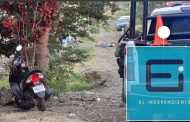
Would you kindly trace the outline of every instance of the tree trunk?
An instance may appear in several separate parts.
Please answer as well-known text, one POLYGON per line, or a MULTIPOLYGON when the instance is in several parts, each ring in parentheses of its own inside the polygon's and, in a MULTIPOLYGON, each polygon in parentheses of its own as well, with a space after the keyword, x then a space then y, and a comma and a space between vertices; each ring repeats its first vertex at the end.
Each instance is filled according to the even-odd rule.
POLYGON ((50 27, 46 27, 46 29, 45 33, 39 40, 39 42, 37 48, 37 66, 45 70, 49 69, 48 68, 49 60, 49 56, 48 43, 49 37, 50 27))

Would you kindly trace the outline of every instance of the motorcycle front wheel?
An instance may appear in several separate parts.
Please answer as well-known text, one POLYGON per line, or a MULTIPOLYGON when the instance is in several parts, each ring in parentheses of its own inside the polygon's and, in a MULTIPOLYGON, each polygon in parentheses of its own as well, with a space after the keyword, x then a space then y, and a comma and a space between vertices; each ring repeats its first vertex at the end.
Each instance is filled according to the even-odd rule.
POLYGON ((46 107, 45 101, 44 98, 38 98, 38 109, 41 111, 45 111, 46 107))

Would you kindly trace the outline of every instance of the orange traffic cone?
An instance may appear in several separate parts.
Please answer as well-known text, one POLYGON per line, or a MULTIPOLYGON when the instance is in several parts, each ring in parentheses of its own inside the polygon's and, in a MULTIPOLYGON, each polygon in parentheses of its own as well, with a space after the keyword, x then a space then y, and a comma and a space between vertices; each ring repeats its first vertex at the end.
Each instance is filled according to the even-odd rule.
POLYGON ((170 45, 170 43, 168 43, 167 39, 164 39, 164 40, 158 36, 158 30, 162 25, 163 27, 163 21, 161 16, 159 15, 157 15, 156 25, 156 29, 154 39, 154 43, 149 45, 154 46, 159 46, 166 45, 170 45))

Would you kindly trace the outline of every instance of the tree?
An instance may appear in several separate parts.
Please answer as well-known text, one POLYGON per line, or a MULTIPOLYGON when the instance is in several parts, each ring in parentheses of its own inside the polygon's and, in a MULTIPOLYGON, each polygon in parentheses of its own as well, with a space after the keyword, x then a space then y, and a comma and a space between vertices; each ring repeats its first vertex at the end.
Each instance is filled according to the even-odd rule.
MULTIPOLYGON (((31 60, 29 58, 29 48, 33 48, 32 66, 34 66, 36 54, 38 61, 38 65, 42 66, 47 64, 48 46, 47 48, 48 42, 49 32, 51 25, 55 18, 57 14, 58 6, 58 0, 48 1, 39 1, 41 0, 33 1, 34 0, 27 1, 19 0, 21 1, 16 1, 12 2, 12 1, 1 2, 0 7, 0 9, 4 11, 4 14, 6 18, 1 23, 2 28, 1 31, 1 38, 0 42, 1 46, 14 47, 10 45, 15 45, 22 44, 24 48, 22 53, 25 55, 27 64, 29 64, 31 60)), ((4 55, 9 56, 14 52, 14 48, 10 51, 8 53, 7 49, 9 48, 2 48, 5 52, 1 51, 0 54, 6 54, 4 55)))
POLYGON ((76 36, 80 36, 81 32, 85 32, 88 28, 88 25, 96 24, 102 22, 106 22, 109 17, 105 15, 104 5, 110 6, 113 12, 118 8, 112 4, 108 2, 98 1, 68 1, 48 0, 35 0, 37 1, 30 0, 24 1, 26 0, 20 0, 18 1, 5 1, 0 3, 0 8, 2 11, 2 17, 1 24, 2 28, 0 32, 1 36, 0 43, 0 54, 5 54, 3 55, 9 56, 14 53, 14 49, 15 45, 22 44, 24 48, 23 53, 26 58, 26 62, 32 66, 36 64, 41 67, 47 67, 49 57, 48 56, 48 43, 50 33, 56 37, 61 38, 62 34, 66 31, 71 33, 76 36), (51 26, 53 28, 50 30, 51 26))

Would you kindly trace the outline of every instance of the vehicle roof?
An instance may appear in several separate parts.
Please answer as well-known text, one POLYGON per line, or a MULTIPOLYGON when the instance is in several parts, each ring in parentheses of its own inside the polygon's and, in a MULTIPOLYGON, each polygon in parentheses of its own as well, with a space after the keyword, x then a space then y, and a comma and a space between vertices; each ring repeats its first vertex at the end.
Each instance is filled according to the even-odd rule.
POLYGON ((127 18, 120 18, 117 20, 127 20, 127 18))
POLYGON ((130 16, 120 16, 120 18, 130 18, 130 16))
POLYGON ((130 20, 130 16, 120 16, 122 17, 118 18, 118 20, 128 20, 126 21, 130 20))
POLYGON ((184 12, 180 9, 186 7, 187 9, 187 6, 190 10, 190 5, 182 5, 182 6, 168 7, 158 8, 154 9, 151 15, 152 16, 160 15, 164 15, 168 14, 171 15, 169 14, 174 14, 189 13, 190 15, 190 11, 186 12, 184 12))

